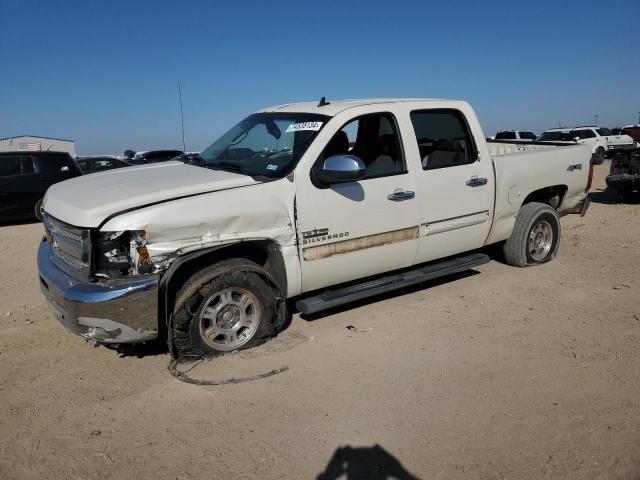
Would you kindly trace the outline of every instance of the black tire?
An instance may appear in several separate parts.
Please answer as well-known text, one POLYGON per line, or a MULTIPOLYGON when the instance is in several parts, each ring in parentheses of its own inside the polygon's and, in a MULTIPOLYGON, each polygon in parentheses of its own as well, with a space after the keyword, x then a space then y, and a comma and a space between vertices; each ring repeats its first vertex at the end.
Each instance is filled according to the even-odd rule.
POLYGON ((619 193, 623 203, 636 203, 640 197, 640 193, 635 191, 625 191, 621 192, 617 192, 619 193))
POLYGON ((550 262, 556 256, 561 232, 559 218, 556 210, 546 204, 532 202, 524 205, 520 209, 511 236, 504 244, 503 251, 506 263, 513 266, 523 267, 550 262), (533 234, 532 242, 537 245, 534 240, 538 240, 538 229, 542 229, 546 232, 550 226, 552 236, 547 247, 538 249, 532 255, 530 239, 533 234))
POLYGON ((219 355, 256 346, 277 333, 275 322, 276 310, 276 293, 256 271, 260 270, 259 266, 253 262, 243 259, 233 259, 220 262, 201 271, 189 278, 177 294, 171 328, 173 348, 177 359, 219 355), (216 319, 203 318, 206 314, 203 309, 210 308, 212 299, 221 302, 220 298, 235 294, 247 296, 253 305, 253 320, 257 325, 249 327, 240 327, 236 334, 239 344, 231 349, 232 341, 227 342, 226 334, 221 333, 215 337, 205 335, 206 330, 230 332, 233 328, 228 328, 227 322, 234 322, 234 327, 241 323, 238 316, 247 314, 236 304, 228 303, 229 310, 211 308, 216 312, 216 319), (223 315, 230 314, 230 319, 224 319, 223 315))
POLYGON ((593 155, 593 161, 594 165, 602 165, 606 157, 606 153, 603 147, 598 147, 593 155))
POLYGON ((42 208, 43 198, 39 198, 36 202, 34 206, 34 215, 37 219, 38 221, 42 222, 43 218, 43 210, 42 208))

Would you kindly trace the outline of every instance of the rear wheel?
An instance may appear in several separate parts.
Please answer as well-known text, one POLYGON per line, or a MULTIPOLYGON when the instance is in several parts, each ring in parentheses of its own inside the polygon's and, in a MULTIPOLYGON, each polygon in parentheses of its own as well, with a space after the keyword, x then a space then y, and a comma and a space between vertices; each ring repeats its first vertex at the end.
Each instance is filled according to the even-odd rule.
POLYGON ((593 159, 594 165, 601 165, 604 161, 606 157, 606 153, 603 147, 598 147, 593 155, 593 159))
POLYGON ((556 211, 550 205, 535 202, 523 205, 518 214, 511 237, 504 243, 503 250, 506 262, 513 266, 522 267, 549 262, 554 258, 558 250, 560 234, 560 222, 556 211))
POLYGON ((36 202, 34 206, 34 214, 37 219, 42 222, 43 218, 44 211, 43 208, 43 198, 39 198, 36 202))
POLYGON ((258 265, 247 260, 235 259, 221 262, 193 275, 185 284, 177 295, 173 319, 172 334, 177 357, 212 356, 256 346, 267 338, 276 334, 277 330, 274 324, 276 295, 274 291, 256 272, 258 265))

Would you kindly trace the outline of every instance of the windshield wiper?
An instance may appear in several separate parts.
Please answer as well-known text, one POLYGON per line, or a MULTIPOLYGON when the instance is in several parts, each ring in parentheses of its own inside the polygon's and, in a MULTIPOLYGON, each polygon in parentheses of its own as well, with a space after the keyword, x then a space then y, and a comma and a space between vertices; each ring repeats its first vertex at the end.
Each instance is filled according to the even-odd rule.
POLYGON ((220 161, 220 162, 213 163, 207 164, 207 168, 224 171, 230 171, 234 173, 238 173, 248 175, 245 168, 241 164, 237 163, 220 161))

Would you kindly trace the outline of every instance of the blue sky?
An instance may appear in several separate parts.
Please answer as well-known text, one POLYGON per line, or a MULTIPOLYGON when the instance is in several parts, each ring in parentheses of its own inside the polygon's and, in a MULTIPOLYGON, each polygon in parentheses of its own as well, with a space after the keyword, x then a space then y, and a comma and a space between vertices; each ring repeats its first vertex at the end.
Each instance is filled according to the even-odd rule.
POLYGON ((279 2, 114 1, 56 1, 0 0, 3 23, 0 39, 3 73, 0 77, 0 138, 23 133, 74 139, 78 154, 120 153, 126 148, 141 149, 181 147, 179 108, 176 80, 182 81, 187 149, 201 150, 248 113, 271 104, 320 99, 395 96, 462 98, 473 104, 488 136, 497 129, 524 128, 539 131, 556 125, 592 124, 597 113, 601 125, 612 126, 637 122, 640 109, 639 81, 640 77, 640 1, 555 1, 517 2, 443 1, 279 2))

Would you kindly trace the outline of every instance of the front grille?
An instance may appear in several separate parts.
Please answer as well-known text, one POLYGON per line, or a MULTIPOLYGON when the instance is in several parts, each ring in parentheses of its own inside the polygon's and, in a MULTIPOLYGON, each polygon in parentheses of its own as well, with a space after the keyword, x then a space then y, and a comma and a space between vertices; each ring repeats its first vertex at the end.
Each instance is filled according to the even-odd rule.
POLYGON ((90 234, 89 229, 83 229, 69 225, 45 214, 43 220, 44 225, 47 232, 47 239, 50 243, 52 252, 52 259, 61 269, 75 276, 87 277, 89 273, 91 253, 90 234))

